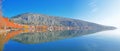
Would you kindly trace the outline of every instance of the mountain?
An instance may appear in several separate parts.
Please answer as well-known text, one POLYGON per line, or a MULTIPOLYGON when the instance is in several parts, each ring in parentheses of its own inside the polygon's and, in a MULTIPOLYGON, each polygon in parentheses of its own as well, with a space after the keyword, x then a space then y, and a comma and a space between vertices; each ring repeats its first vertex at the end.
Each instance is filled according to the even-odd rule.
POLYGON ((22 14, 12 17, 12 20, 14 20, 14 22, 22 24, 33 25, 41 25, 54 26, 70 27, 76 27, 78 29, 85 29, 88 28, 86 29, 99 30, 104 30, 115 29, 115 27, 101 25, 94 23, 89 22, 76 19, 67 18, 55 16, 50 16, 42 14, 27 13, 25 13, 23 14, 22 14))

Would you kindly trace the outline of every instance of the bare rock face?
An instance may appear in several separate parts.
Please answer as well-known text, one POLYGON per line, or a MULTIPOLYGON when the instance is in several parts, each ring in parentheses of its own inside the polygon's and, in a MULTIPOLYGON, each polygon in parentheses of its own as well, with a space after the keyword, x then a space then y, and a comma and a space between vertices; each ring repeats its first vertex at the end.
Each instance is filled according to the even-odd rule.
POLYGON ((75 27, 79 29, 82 29, 89 28, 93 30, 104 30, 111 29, 115 29, 115 27, 107 26, 105 26, 93 23, 85 21, 75 19, 67 18, 60 17, 56 16, 51 16, 40 14, 26 13, 22 14, 21 14, 13 17, 12 20, 13 20, 17 23, 31 25, 41 25, 54 26, 61 26, 66 27, 67 26, 71 27, 75 27))

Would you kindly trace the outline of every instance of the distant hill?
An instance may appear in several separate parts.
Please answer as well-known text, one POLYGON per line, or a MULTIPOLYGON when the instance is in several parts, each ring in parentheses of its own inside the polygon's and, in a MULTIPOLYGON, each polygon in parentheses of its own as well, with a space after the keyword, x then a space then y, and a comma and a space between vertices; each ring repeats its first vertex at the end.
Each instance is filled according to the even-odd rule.
POLYGON ((17 23, 31 25, 41 25, 54 26, 61 26, 66 27, 67 26, 72 27, 76 27, 80 29, 85 29, 83 28, 89 27, 93 29, 91 30, 104 30, 115 29, 115 27, 100 25, 98 24, 85 21, 74 19, 61 17, 55 16, 51 16, 40 14, 29 13, 26 13, 22 14, 12 17, 12 21, 13 20, 17 23))

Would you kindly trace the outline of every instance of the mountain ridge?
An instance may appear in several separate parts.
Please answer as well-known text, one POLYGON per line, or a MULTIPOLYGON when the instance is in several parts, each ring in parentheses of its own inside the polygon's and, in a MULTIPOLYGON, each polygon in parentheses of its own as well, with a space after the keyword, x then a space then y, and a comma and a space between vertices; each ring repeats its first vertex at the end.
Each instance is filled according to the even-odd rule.
POLYGON ((41 25, 54 26, 62 26, 66 27, 64 26, 75 27, 79 27, 77 28, 86 27, 92 27, 94 29, 115 29, 115 27, 110 26, 106 26, 94 23, 92 23, 90 22, 77 19, 67 18, 62 17, 58 16, 51 16, 43 14, 33 13, 29 13, 31 12, 27 13, 20 14, 16 16, 12 17, 12 21, 13 20, 17 23, 31 25, 41 25))

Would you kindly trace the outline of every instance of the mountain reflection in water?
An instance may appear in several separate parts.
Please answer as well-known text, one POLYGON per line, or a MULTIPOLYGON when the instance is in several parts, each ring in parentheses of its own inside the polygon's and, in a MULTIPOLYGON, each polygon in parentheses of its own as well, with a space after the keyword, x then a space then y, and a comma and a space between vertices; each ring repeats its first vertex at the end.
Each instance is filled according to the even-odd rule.
POLYGON ((98 30, 65 30, 61 31, 53 31, 39 32, 33 32, 23 33, 16 36, 11 39, 13 40, 21 43, 28 44, 33 44, 40 43, 53 41, 58 40, 69 38, 76 37, 80 36, 94 33, 100 31, 98 30))
POLYGON ((89 34, 95 33, 100 31, 102 30, 69 30, 55 31, 48 31, 44 30, 36 32, 34 32, 27 30, 15 30, 17 31, 12 31, 8 32, 0 33, 0 51, 2 51, 5 43, 9 41, 10 39, 20 43, 29 44, 33 44, 47 42, 58 40, 62 40, 63 39, 76 37, 89 34))

